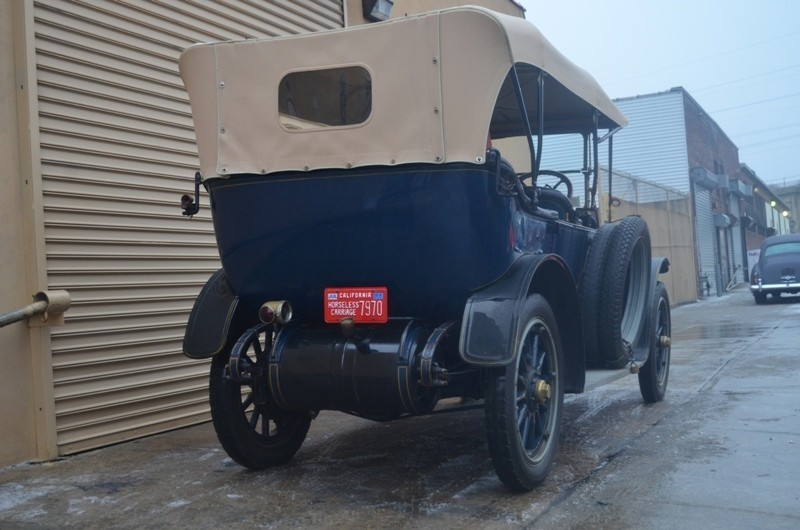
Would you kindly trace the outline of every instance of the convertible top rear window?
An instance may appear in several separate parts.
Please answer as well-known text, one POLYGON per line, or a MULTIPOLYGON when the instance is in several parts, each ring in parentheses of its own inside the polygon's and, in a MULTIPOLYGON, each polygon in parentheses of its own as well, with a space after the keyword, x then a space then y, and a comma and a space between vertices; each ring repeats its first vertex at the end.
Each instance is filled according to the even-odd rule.
POLYGON ((300 131, 357 125, 365 122, 369 118, 372 108, 372 81, 369 71, 359 65, 318 70, 293 72, 283 77, 279 87, 279 117, 281 125, 286 129, 292 131, 300 131))

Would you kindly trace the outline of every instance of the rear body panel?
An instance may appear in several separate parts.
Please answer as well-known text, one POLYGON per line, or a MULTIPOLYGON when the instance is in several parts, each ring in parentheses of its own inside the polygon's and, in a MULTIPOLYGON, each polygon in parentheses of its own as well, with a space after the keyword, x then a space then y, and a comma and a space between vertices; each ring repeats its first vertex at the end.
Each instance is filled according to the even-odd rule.
POLYGON ((387 287, 391 301, 390 316, 440 320, 460 319, 470 293, 499 279, 522 253, 557 253, 563 257, 575 278, 579 276, 592 231, 519 211, 515 198, 497 194, 492 165, 450 164, 324 172, 313 175, 298 173, 264 176, 245 176, 208 182, 215 229, 222 263, 233 291, 251 311, 266 300, 291 299, 296 319, 316 324, 323 321, 323 291, 329 287, 387 287))

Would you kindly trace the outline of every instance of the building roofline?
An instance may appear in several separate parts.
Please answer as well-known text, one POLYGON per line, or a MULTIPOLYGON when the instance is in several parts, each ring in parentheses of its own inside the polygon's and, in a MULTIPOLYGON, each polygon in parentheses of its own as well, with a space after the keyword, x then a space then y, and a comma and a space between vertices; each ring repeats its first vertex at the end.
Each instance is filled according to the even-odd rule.
POLYGON ((653 93, 620 98, 616 98, 612 100, 615 103, 622 101, 627 101, 652 97, 657 97, 672 94, 679 93, 684 96, 684 102, 687 98, 699 112, 706 117, 736 150, 738 159, 739 147, 728 135, 725 131, 716 121, 683 86, 676 86, 667 90, 653 93))
POLYGON ((615 98, 612 100, 615 102, 626 101, 661 96, 678 91, 684 89, 681 87, 675 87, 667 90, 651 93, 615 98))
POLYGON ((745 163, 740 163, 740 170, 749 178, 754 181, 754 194, 757 189, 764 192, 772 200, 776 201, 776 205, 780 205, 782 210, 789 210, 789 208, 765 182, 760 179, 754 170, 745 163))

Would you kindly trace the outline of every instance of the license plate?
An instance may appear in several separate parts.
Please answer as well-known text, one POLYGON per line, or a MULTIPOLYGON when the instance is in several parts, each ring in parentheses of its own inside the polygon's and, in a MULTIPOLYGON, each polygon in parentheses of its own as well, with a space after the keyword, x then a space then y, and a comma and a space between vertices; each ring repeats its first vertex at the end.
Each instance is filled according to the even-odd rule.
POLYGON ((386 323, 388 319, 388 291, 386 287, 354 288, 326 288, 324 292, 325 323, 338 323, 344 319, 351 318, 357 323, 386 323))

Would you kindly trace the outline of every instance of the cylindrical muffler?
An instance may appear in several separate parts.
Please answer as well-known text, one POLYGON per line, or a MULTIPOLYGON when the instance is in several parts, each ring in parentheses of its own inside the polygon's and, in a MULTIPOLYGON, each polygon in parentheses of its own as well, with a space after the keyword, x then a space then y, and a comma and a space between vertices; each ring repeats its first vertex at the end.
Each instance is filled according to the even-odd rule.
POLYGON ((297 410, 337 410, 356 413, 374 419, 389 419, 403 413, 417 413, 432 410, 436 402, 436 390, 417 385, 418 376, 416 368, 419 357, 431 332, 430 328, 415 320, 397 320, 380 326, 366 327, 360 332, 361 342, 368 341, 369 348, 359 350, 354 342, 345 338, 338 327, 313 328, 287 327, 279 332, 270 361, 269 372, 270 390, 277 403, 285 408, 297 410))

